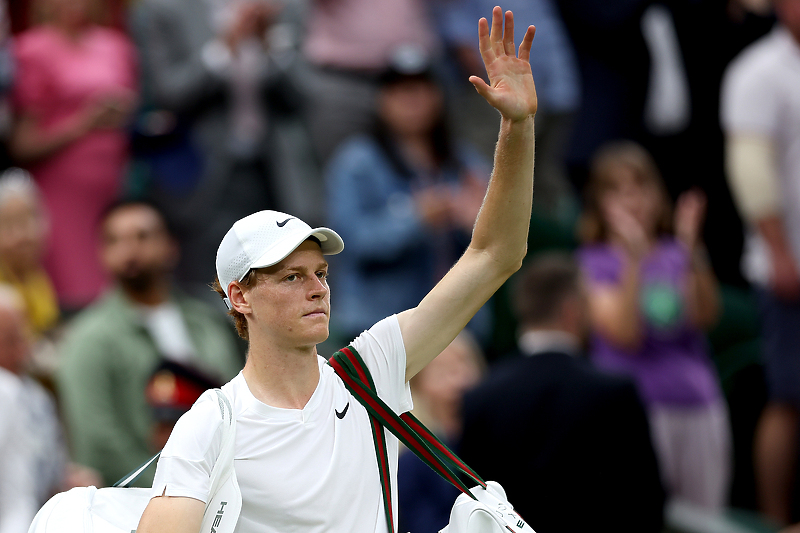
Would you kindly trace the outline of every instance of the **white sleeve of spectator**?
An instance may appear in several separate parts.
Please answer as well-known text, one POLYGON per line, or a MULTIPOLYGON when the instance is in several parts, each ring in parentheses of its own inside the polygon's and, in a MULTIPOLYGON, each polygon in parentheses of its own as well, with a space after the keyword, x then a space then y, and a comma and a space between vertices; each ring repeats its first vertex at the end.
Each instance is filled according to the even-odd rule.
POLYGON ((398 320, 396 315, 392 315, 376 324, 356 338, 352 344, 364 360, 372 375, 379 397, 398 414, 410 411, 413 407, 409 383, 405 381, 406 365, 406 353, 398 320))
POLYGON ((211 472, 222 445, 222 421, 214 391, 208 391, 193 407, 178 420, 160 456, 152 487, 151 497, 170 496, 190 497, 207 503, 211 472))
POLYGON ((780 118, 779 99, 773 94, 774 88, 781 86, 771 76, 772 69, 766 68, 769 58, 764 58, 763 54, 751 54, 734 61, 726 72, 722 85, 720 114, 723 128, 728 135, 737 134, 774 136, 780 118))

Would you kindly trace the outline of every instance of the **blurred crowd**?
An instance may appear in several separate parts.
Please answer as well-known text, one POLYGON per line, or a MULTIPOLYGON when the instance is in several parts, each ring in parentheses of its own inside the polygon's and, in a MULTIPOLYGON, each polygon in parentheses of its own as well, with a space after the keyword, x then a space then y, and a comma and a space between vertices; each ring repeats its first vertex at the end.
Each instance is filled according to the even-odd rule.
MULTIPOLYGON (((245 350, 212 286, 217 245, 234 220, 270 208, 337 230, 346 242, 346 252, 331 259, 332 336, 319 350, 328 356, 381 318, 416 305, 465 250, 488 182, 499 119, 466 79, 485 75, 477 44, 477 20, 489 14, 495 2, 467 0, 0 0, 0 445, 0 533, 24 532, 35 511, 54 493, 81 485, 109 486, 161 449, 177 419, 205 389, 226 383, 244 366, 245 350)), ((800 0, 507 0, 518 27, 537 26, 530 62, 537 88, 535 194, 527 259, 521 271, 487 303, 448 349, 412 381, 416 415, 483 476, 502 483, 519 512, 540 533, 610 528, 629 532, 779 531, 800 520, 800 0)), ((434 533, 446 525, 457 492, 409 453, 403 453, 399 471, 401 530, 434 533)))

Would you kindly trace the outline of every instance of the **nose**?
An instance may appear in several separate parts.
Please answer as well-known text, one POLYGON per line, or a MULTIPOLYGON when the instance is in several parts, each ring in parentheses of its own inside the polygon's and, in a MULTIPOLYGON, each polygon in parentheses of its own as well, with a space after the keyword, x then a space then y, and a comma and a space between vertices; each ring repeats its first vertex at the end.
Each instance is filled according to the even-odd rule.
POLYGON ((323 298, 328 293, 329 289, 326 281, 315 276, 312 279, 311 284, 310 295, 311 299, 319 299, 323 298))

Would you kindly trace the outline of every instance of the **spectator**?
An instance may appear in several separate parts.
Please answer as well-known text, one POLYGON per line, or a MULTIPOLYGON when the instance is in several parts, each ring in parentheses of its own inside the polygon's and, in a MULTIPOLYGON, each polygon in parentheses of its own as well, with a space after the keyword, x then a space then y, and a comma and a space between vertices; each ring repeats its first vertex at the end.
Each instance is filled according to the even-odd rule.
MULTIPOLYGON (((425 57, 416 48, 404 47, 397 50, 393 65, 382 74, 377 124, 372 135, 352 138, 337 151, 327 171, 329 225, 339 229, 348 246, 349 253, 339 259, 336 307, 339 321, 334 326, 349 340, 383 316, 414 306, 447 271, 464 250, 485 192, 487 169, 482 160, 452 139, 445 123, 442 92, 425 57)), ((474 331, 480 336, 488 329, 488 315, 484 310, 473 322, 474 331)))
POLYGON ((570 256, 554 253, 531 260, 518 276, 514 307, 521 328, 517 351, 497 364, 483 383, 465 397, 464 428, 461 450, 463 459, 486 479, 498 480, 513 497, 516 510, 539 533, 590 531, 601 525, 622 532, 661 532, 664 497, 645 412, 632 381, 597 371, 581 354, 588 332, 588 312, 585 293, 578 266, 570 256), (582 509, 575 513, 576 501, 582 509))
POLYGON ((191 408, 194 403, 206 390, 220 387, 222 382, 209 377, 189 366, 169 360, 165 360, 157 366, 146 386, 145 393, 148 404, 152 410, 154 422, 151 439, 151 448, 154 453, 163 449, 178 419, 191 408))
POLYGON ((15 437, 23 442, 28 454, 27 460, 22 462, 24 477, 32 482, 37 508, 45 503, 53 494, 77 486, 97 485, 100 477, 91 469, 69 462, 61 422, 54 399, 50 392, 28 374, 32 351, 29 328, 24 311, 24 303, 12 286, 0 285, 0 367, 19 378, 18 403, 14 410, 21 414, 22 430, 15 437))
POLYGON ((679 197, 673 221, 670 202, 656 166, 648 152, 635 143, 622 141, 603 146, 595 156, 586 193, 586 209, 582 223, 582 237, 585 243, 579 256, 588 280, 593 360, 599 367, 634 377, 647 409, 654 443, 668 496, 717 512, 726 505, 731 474, 731 439, 727 409, 702 331, 716 322, 720 306, 717 283, 704 251, 701 235, 706 200, 702 193, 692 190, 679 197))
POLYGON ((438 54, 439 44, 427 3, 421 0, 310 0, 307 29, 303 53, 311 68, 307 89, 309 97, 308 120, 316 152, 323 165, 327 164, 339 143, 351 136, 369 131, 379 91, 379 75, 390 66, 393 52, 397 47, 405 44, 413 46, 430 57, 438 54))
MULTIPOLYGON (((292 136, 300 120, 299 111, 302 101, 293 83, 293 52, 277 46, 275 37, 283 11, 283 3, 258 0, 205 1, 185 0, 143 0, 135 9, 134 26, 143 61, 148 103, 153 108, 136 127, 165 145, 143 154, 153 173, 152 195, 167 212, 182 242, 183 258, 178 268, 180 282, 195 296, 207 296, 208 281, 214 277, 213 263, 217 245, 229 227, 238 219, 259 209, 291 209, 290 192, 318 173, 316 166, 309 170, 303 164, 313 159, 303 134, 292 136)), ((307 193, 321 187, 304 187, 307 193)))
POLYGON ((13 167, 0 175, 0 282, 11 284, 23 299, 28 323, 37 337, 51 330, 59 322, 59 311, 57 298, 49 277, 43 268, 42 261, 48 228, 47 222, 37 187, 26 171, 13 167))
POLYGON ((36 454, 30 445, 32 441, 27 433, 32 427, 26 417, 24 409, 27 403, 26 392, 20 378, 5 368, 13 365, 14 361, 21 361, 24 357, 25 332, 23 315, 19 312, 17 296, 8 287, 0 287, 0 407, 3 411, 3 415, 0 419, 0 533, 25 533, 40 503, 38 499, 38 491, 43 486, 33 467, 36 454))
MULTIPOLYGON (((481 349, 472 335, 465 330, 439 355, 409 382, 415 402, 413 414, 451 448, 456 447, 461 435, 462 415, 461 409, 464 394, 478 383, 484 373, 485 362, 481 349)), ((404 452, 400 455, 398 473, 399 531, 411 531, 415 533, 436 533, 448 524, 450 512, 459 491, 451 484, 443 479, 413 453, 404 452)))
POLYGON ((145 397, 145 385, 162 358, 191 365, 221 380, 235 376, 243 361, 223 315, 173 289, 170 277, 178 256, 177 244, 168 231, 163 215, 153 206, 138 202, 121 202, 109 210, 102 222, 103 239, 101 250, 103 264, 116 283, 100 300, 75 318, 66 333, 62 349, 62 360, 58 385, 76 460, 99 470, 106 484, 112 483, 149 458, 153 418, 145 397))
POLYGON ((742 263, 744 276, 755 286, 760 301, 764 357, 769 400, 760 420, 755 441, 755 461, 757 494, 761 511, 781 525, 798 517, 792 515, 792 494, 796 490, 800 396, 800 273, 800 140, 800 94, 797 89, 800 78, 800 0, 775 0, 773 4, 779 23, 772 32, 749 46, 728 66, 722 86, 721 117, 726 136, 726 164, 729 183, 740 212, 748 226, 742 263))
POLYGON ((32 28, 18 35, 15 45, 16 77, 14 92, 15 122, 10 144, 11 155, 17 163, 28 168, 41 189, 46 209, 52 221, 46 264, 63 309, 73 311, 90 303, 105 286, 106 278, 96 254, 97 230, 101 214, 116 198, 120 191, 128 153, 128 137, 124 128, 136 101, 136 58, 131 42, 120 32, 98 25, 101 3, 97 0, 37 0, 38 19, 32 28))

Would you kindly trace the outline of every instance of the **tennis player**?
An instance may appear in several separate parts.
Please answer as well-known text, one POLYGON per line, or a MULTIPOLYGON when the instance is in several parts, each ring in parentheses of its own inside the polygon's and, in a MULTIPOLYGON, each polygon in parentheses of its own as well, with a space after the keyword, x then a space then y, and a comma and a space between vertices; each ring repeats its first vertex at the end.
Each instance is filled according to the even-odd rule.
MULTIPOLYGON (((249 340, 248 360, 242 372, 222 388, 231 400, 236 421, 235 472, 243 500, 235 531, 243 533, 284 532, 324 532, 372 533, 388 531, 368 414, 319 355, 315 346, 328 337, 330 302, 325 255, 340 253, 345 245, 332 229, 310 227, 291 215, 264 210, 236 222, 218 247, 217 268, 220 290, 230 308, 240 334, 249 340)), ((516 55, 512 13, 493 8, 491 27, 485 18, 479 21, 480 48, 490 84, 473 75, 469 80, 502 117, 491 180, 467 251, 418 306, 380 321, 351 343, 370 368, 379 396, 399 414, 413 407, 407 382, 451 342, 483 304, 520 267, 526 251, 533 188, 534 124, 537 100, 529 59, 535 29, 529 26, 516 55)), ((177 424, 159 460, 150 502, 137 529, 139 533, 198 533, 209 491, 209 476, 221 444, 219 407, 210 400, 198 402, 177 424)), ((388 443, 393 489, 396 493, 398 442, 389 434, 388 443)), ((216 526, 226 531, 224 513, 216 526)))

